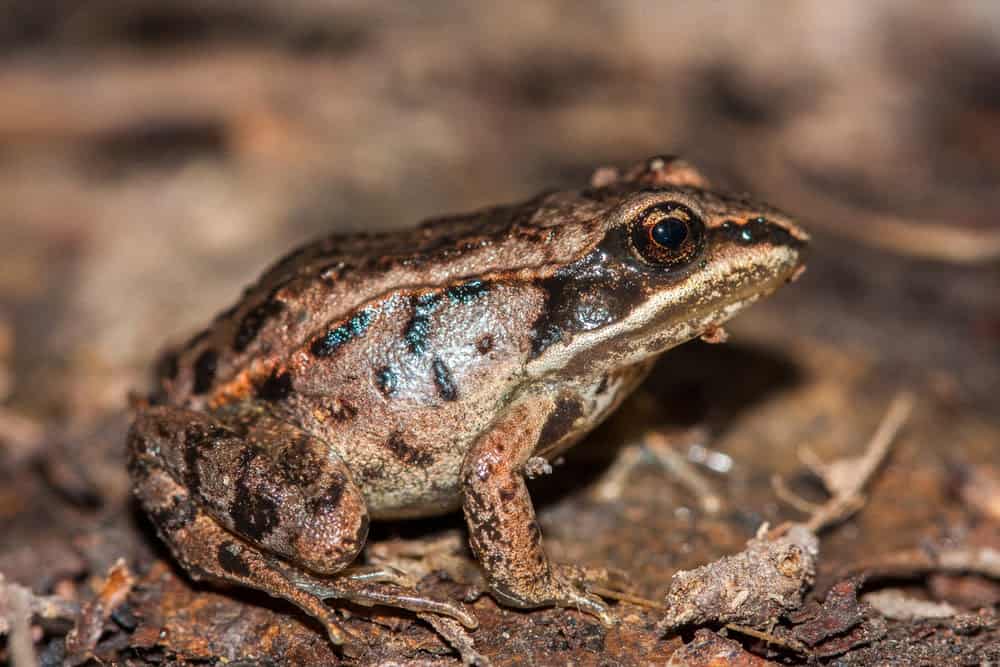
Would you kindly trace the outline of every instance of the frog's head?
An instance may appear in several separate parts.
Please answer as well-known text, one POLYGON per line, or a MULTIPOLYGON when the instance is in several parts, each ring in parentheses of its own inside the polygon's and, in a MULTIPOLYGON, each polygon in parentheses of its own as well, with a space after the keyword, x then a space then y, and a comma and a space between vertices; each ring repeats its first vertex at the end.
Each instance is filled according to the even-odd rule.
POLYGON ((539 282, 546 293, 547 307, 534 326, 533 357, 528 370, 534 374, 565 373, 588 376, 655 356, 691 338, 710 333, 740 310, 797 277, 803 269, 802 254, 809 236, 787 216, 774 208, 742 196, 725 195, 709 189, 703 178, 688 164, 672 158, 653 158, 622 174, 600 170, 594 177, 593 187, 578 194, 596 214, 586 223, 601 227, 578 258, 539 282))

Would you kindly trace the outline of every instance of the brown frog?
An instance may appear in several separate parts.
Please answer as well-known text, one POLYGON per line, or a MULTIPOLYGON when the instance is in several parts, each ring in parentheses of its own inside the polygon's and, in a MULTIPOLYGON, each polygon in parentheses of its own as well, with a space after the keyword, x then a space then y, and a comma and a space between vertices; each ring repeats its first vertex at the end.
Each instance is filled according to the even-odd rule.
POLYGON ((588 188, 542 194, 526 202, 428 221, 410 231, 327 237, 283 258, 207 329, 161 361, 155 394, 136 418, 128 440, 130 470, 137 496, 176 558, 193 577, 239 583, 291 601, 324 624, 334 644, 351 639, 324 600, 334 598, 452 616, 472 628, 476 618, 456 602, 432 600, 399 586, 392 572, 351 566, 366 541, 370 520, 428 516, 463 509, 474 553, 498 602, 514 607, 567 606, 613 623, 607 604, 584 590, 589 571, 549 562, 524 479, 526 463, 556 456, 596 426, 637 386, 663 351, 713 330, 733 314, 798 275, 807 235, 780 211, 747 198, 714 192, 692 166, 663 156, 625 170, 599 169, 588 188))

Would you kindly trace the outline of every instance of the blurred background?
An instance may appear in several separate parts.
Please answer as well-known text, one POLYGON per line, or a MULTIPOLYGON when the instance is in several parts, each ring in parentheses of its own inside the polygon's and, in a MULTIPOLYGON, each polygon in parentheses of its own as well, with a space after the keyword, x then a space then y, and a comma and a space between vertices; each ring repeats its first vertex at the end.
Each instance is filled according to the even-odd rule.
MULTIPOLYGON (((237 297, 264 267, 296 244, 329 232, 408 227, 425 217, 524 198, 544 188, 582 184, 597 165, 622 165, 660 152, 684 155, 723 188, 751 192, 799 217, 815 238, 806 276, 733 322, 731 345, 677 350, 647 390, 664 412, 712 433, 710 445, 734 465, 720 485, 750 511, 693 551, 661 536, 680 531, 674 511, 686 498, 652 470, 628 491, 622 515, 648 532, 604 544, 582 543, 552 528, 554 549, 571 558, 616 559, 636 572, 648 595, 660 594, 672 570, 738 547, 760 521, 787 517, 766 483, 773 471, 796 474, 795 447, 805 442, 832 456, 860 449, 892 394, 904 388, 919 396, 918 428, 887 478, 889 518, 875 510, 829 543, 832 558, 887 540, 901 546, 954 533, 955 490, 970 467, 996 460, 1000 417, 1000 4, 993 2, 713 2, 709 3, 514 1, 501 3, 157 0, 5 0, 0 3, 0 515, 0 572, 45 591, 69 574, 101 573, 111 558, 153 548, 129 511, 121 451, 127 393, 145 388, 148 366, 162 345, 184 339, 237 297)), ((550 504, 548 522, 622 523, 571 493, 550 504)))

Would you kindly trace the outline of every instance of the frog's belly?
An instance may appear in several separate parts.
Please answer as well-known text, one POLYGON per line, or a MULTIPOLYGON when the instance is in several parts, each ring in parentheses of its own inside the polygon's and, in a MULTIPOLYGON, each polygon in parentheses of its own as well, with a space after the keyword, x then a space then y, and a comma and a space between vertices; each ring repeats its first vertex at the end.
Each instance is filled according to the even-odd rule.
POLYGON ((363 492, 371 518, 376 520, 430 517, 448 513, 460 509, 462 502, 462 495, 459 483, 458 471, 450 471, 438 478, 422 480, 412 478, 403 483, 389 487, 378 485, 363 488, 363 492))
POLYGON ((418 518, 438 515, 454 511, 461 506, 460 472, 465 452, 470 443, 441 440, 430 441, 398 433, 383 442, 355 442, 348 448, 337 448, 341 457, 347 464, 365 499, 370 516, 374 519, 418 518))
POLYGON ((370 517, 375 520, 413 519, 437 516, 457 511, 461 508, 462 499, 456 483, 455 489, 448 491, 443 489, 436 495, 432 493, 423 495, 418 499, 411 499, 404 502, 393 502, 393 499, 378 499, 372 495, 366 494, 370 517))

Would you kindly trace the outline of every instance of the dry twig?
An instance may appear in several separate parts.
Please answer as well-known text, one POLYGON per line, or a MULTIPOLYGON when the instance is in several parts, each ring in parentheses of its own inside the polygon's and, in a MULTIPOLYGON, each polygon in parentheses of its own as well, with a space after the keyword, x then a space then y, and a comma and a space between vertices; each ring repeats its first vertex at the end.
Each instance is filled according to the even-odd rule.
POLYGON ((73 628, 66 636, 65 641, 67 652, 65 664, 70 665, 80 664, 90 657, 104 629, 104 624, 118 606, 122 605, 136 581, 123 559, 119 559, 110 569, 101 589, 95 598, 84 604, 73 628))
POLYGON ((639 465, 650 458, 658 465, 667 470, 697 498, 700 507, 706 514, 713 515, 718 513, 723 505, 722 499, 711 487, 709 483, 682 454, 678 453, 672 443, 672 439, 658 431, 651 431, 645 434, 641 443, 624 448, 610 469, 605 473, 604 478, 595 490, 595 496, 601 500, 607 501, 619 498, 629 475, 639 465))
POLYGON ((742 625, 729 623, 724 626, 729 630, 764 641, 769 644, 773 644, 803 654, 808 654, 808 650, 801 643, 794 640, 781 638, 773 634, 742 625))
POLYGON ((474 647, 474 641, 465 628, 458 622, 453 619, 430 613, 418 613, 417 617, 430 625, 453 649, 459 653, 463 665, 474 667, 490 667, 491 663, 487 658, 476 651, 474 647))
POLYGON ((38 664, 33 642, 31 627, 31 592, 24 588, 19 586, 6 587, 6 612, 4 616, 9 627, 8 644, 8 649, 13 667, 32 667, 38 664))
POLYGON ((799 510, 812 514, 804 526, 814 533, 846 519, 863 507, 866 501, 863 489, 886 458, 897 435, 912 411, 914 399, 907 391, 897 394, 861 456, 825 463, 807 448, 800 449, 800 456, 813 473, 821 480, 832 497, 825 503, 819 505, 803 499, 787 488, 782 479, 776 476, 772 478, 772 487, 779 498, 799 510))

